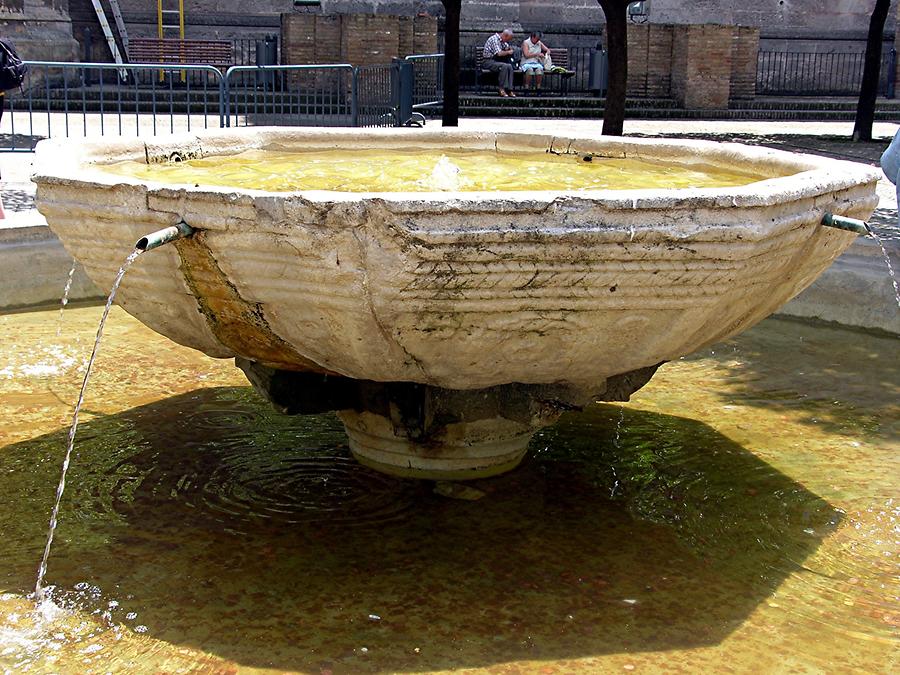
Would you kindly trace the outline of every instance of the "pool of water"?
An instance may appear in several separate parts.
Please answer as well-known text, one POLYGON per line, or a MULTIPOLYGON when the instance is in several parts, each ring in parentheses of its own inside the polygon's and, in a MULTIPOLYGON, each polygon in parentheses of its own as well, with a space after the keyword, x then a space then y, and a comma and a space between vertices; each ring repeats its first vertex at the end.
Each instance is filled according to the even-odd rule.
POLYGON ((620 158, 592 157, 587 162, 583 155, 540 152, 510 153, 487 151, 412 149, 342 151, 326 150, 295 151, 253 150, 232 155, 214 156, 177 163, 152 164, 130 161, 102 166, 105 171, 149 181, 258 189, 270 191, 329 190, 345 192, 371 192, 568 190, 725 187, 749 184, 765 177, 758 174, 699 163, 677 163, 620 158))
POLYGON ((171 344, 116 308, 109 322, 84 411, 47 577, 58 610, 38 622, 26 597, 33 587, 65 444, 67 424, 101 308, 67 309, 61 338, 56 338, 56 310, 0 316, 0 528, 0 669, 15 672, 417 672, 471 669, 477 672, 608 672, 625 671, 896 672, 900 618, 897 581, 900 388, 896 339, 771 319, 740 337, 665 367, 626 405, 595 405, 536 435, 525 465, 508 475, 474 484, 484 495, 476 501, 446 498, 433 485, 384 477, 352 461, 342 429, 333 414, 287 418, 272 412, 232 365, 171 344))

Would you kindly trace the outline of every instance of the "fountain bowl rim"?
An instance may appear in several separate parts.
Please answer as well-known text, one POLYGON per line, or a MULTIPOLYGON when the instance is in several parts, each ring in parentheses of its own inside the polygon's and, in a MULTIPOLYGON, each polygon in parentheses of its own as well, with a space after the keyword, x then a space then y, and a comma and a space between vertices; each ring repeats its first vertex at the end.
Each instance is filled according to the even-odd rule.
POLYGON ((880 171, 862 163, 731 142, 659 137, 616 137, 571 133, 563 135, 496 131, 397 129, 392 128, 242 127, 196 131, 149 138, 47 139, 36 146, 34 182, 92 186, 132 186, 156 194, 192 193, 252 200, 263 198, 297 199, 313 203, 350 203, 374 201, 397 205, 412 204, 419 209, 429 204, 463 208, 468 204, 514 206, 521 205, 533 210, 535 204, 571 201, 598 203, 610 208, 737 207, 769 206, 783 201, 824 194, 879 180, 880 171), (275 191, 188 183, 167 183, 118 175, 102 169, 104 165, 133 158, 155 164, 176 157, 194 158, 234 154, 253 149, 287 149, 348 150, 366 147, 396 146, 397 139, 410 140, 410 145, 440 148, 465 143, 475 149, 550 151, 565 144, 565 152, 603 154, 670 161, 688 160, 725 167, 746 168, 746 162, 759 169, 790 171, 739 186, 698 188, 636 188, 624 190, 577 190, 358 192, 322 190, 275 191))

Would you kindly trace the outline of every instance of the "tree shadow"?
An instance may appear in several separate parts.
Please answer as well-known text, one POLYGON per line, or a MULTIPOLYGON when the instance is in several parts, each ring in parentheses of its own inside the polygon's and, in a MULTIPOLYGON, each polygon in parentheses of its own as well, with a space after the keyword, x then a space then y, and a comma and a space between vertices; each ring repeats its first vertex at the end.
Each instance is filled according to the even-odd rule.
MULTIPOLYGON (((430 483, 392 479, 366 469, 350 459, 341 427, 333 415, 283 418, 243 387, 200 390, 82 424, 48 577, 60 598, 89 612, 117 601, 112 620, 147 627, 150 637, 248 666, 286 670, 413 671, 490 666, 523 659, 557 660, 612 653, 705 647, 721 642, 792 573, 805 574, 804 561, 838 522, 839 514, 826 502, 708 426, 690 419, 603 405, 566 417, 534 439, 532 456, 515 472, 476 484, 486 495, 474 503, 436 496, 430 483)), ((7 506, 0 517, 9 560, 0 573, 6 589, 29 592, 44 539, 65 431, 6 447, 0 455, 0 495, 7 506)))
POLYGON ((789 413, 798 422, 820 428, 829 433, 859 438, 875 433, 897 438, 896 420, 900 403, 900 362, 896 359, 897 339, 894 335, 854 329, 822 322, 813 322, 785 317, 770 317, 759 325, 737 336, 685 357, 686 361, 707 361, 729 384, 714 389, 724 402, 789 413))
POLYGON ((21 133, 0 133, 0 151, 16 150, 23 151, 28 151, 33 150, 37 143, 47 138, 43 136, 21 133))

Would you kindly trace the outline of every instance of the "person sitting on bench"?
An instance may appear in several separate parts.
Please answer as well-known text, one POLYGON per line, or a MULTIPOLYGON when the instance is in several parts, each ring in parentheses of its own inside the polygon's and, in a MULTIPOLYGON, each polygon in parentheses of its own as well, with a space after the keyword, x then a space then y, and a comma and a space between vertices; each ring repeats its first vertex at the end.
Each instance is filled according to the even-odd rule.
POLYGON ((512 91, 513 83, 513 67, 512 63, 514 51, 509 45, 509 41, 513 36, 512 29, 506 28, 501 33, 496 33, 487 39, 484 45, 482 67, 485 70, 497 73, 498 79, 499 94, 504 97, 517 95, 512 91))
POLYGON ((524 74, 524 84, 526 91, 531 88, 532 75, 535 81, 535 91, 540 91, 544 72, 551 67, 549 48, 541 41, 542 33, 536 30, 522 44, 522 62, 521 69, 524 74))

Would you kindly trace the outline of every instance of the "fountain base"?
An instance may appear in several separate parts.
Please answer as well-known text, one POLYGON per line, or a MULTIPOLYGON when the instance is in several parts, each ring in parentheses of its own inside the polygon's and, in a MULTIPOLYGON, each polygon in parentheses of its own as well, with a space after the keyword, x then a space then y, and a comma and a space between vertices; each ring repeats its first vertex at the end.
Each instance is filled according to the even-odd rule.
MULTIPOLYGON (((404 477, 439 480, 461 480, 482 478, 506 472, 516 467, 524 457, 529 442, 536 429, 501 417, 446 424, 442 428, 440 436, 423 443, 398 434, 395 426, 389 418, 368 412, 343 411, 338 414, 346 429, 353 455, 360 463, 381 472, 404 477)), ((539 427, 554 422, 555 418, 535 425, 539 427)))
POLYGON ((310 414, 336 410, 347 431, 352 453, 363 464, 379 471, 404 477, 440 480, 466 480, 500 474, 516 467, 524 456, 530 439, 536 431, 555 422, 564 411, 579 409, 592 401, 624 401, 650 380, 658 364, 612 377, 590 391, 566 385, 537 385, 514 383, 475 390, 455 390, 408 382, 376 382, 315 373, 280 370, 239 358, 235 360, 257 390, 282 412, 288 414, 310 414))

